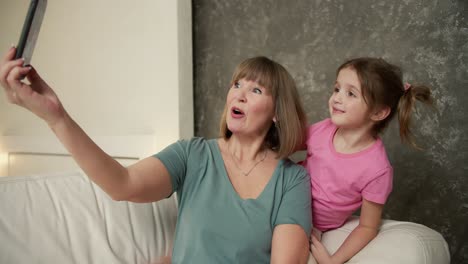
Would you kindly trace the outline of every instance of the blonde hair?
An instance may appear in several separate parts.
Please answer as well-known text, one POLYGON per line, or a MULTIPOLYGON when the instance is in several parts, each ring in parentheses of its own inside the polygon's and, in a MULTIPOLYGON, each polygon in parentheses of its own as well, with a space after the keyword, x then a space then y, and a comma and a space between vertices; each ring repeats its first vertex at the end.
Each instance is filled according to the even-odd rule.
POLYGON ((411 116, 417 100, 432 106, 432 98, 430 89, 427 85, 415 84, 411 85, 402 83, 402 72, 400 68, 380 58, 374 58, 364 57, 349 60, 343 63, 337 70, 337 76, 341 69, 348 68, 353 69, 356 73, 359 79, 364 99, 371 110, 377 110, 379 107, 386 106, 390 107, 391 111, 387 118, 375 124, 372 131, 374 137, 382 133, 396 113, 398 113, 400 140, 416 148, 420 148, 416 145, 411 128, 411 116))
MULTIPOLYGON (((277 121, 272 123, 265 138, 264 146, 270 148, 276 152, 279 158, 285 158, 293 153, 304 144, 306 137, 306 115, 299 97, 295 82, 287 70, 281 65, 265 57, 255 57, 243 61, 236 67, 231 80, 230 86, 241 79, 245 78, 246 80, 255 81, 260 85, 270 90, 275 104, 275 114, 277 121)), ((226 104, 220 122, 220 136, 226 139, 230 138, 232 133, 227 126, 226 119, 228 111, 226 104)))

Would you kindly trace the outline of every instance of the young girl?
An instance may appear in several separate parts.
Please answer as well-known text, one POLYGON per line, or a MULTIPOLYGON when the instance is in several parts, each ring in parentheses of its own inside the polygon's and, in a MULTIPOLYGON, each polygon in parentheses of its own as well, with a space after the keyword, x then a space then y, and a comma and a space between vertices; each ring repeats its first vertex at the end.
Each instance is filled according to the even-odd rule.
POLYGON ((403 84, 401 69, 379 58, 357 58, 345 62, 337 69, 337 77, 329 103, 330 118, 309 126, 307 144, 307 158, 304 164, 311 175, 313 220, 314 230, 312 237, 311 251, 317 263, 343 263, 351 258, 369 243, 378 233, 383 207, 392 189, 392 167, 387 157, 384 145, 379 136, 394 116, 398 115, 401 140, 415 146, 410 129, 410 117, 416 99, 431 105, 432 100, 429 88, 423 85, 403 84), (357 208, 361 209, 358 225, 334 254, 330 255, 320 241, 321 233, 341 227, 357 208))

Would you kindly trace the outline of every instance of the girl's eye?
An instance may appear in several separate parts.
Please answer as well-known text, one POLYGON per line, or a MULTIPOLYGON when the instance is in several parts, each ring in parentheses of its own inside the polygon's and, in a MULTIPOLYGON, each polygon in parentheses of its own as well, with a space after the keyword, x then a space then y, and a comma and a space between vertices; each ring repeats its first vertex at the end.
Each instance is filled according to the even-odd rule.
POLYGON ((333 93, 334 92, 336 93, 340 91, 339 87, 334 87, 333 89, 333 93))
POLYGON ((234 85, 235 88, 240 88, 240 83, 239 82, 235 82, 234 85))
POLYGON ((352 91, 348 92, 348 96, 355 97, 357 96, 352 92, 350 92, 352 91))
POLYGON ((258 88, 253 88, 253 92, 258 94, 262 94, 262 90, 258 88))

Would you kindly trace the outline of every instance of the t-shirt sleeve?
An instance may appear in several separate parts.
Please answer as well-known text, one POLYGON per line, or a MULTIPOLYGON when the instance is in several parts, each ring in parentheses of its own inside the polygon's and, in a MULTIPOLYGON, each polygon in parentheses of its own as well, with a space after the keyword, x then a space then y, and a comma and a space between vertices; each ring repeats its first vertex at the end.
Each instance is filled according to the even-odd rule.
POLYGON ((170 175, 172 186, 172 192, 178 191, 183 185, 185 179, 187 168, 188 157, 189 141, 184 140, 180 140, 170 145, 157 154, 153 155, 153 157, 158 158, 164 165, 168 171, 170 175))
POLYGON ((275 225, 286 224, 297 224, 301 226, 309 238, 312 227, 311 197, 310 178, 306 170, 302 168, 298 170, 297 175, 287 175, 287 177, 297 177, 286 189, 282 197, 282 199, 275 223, 275 225))
POLYGON ((379 173, 377 177, 376 177, 365 186, 362 192, 363 198, 369 201, 374 202, 380 204, 385 204, 386 201, 392 190, 393 175, 393 171, 392 167, 388 167, 379 173))

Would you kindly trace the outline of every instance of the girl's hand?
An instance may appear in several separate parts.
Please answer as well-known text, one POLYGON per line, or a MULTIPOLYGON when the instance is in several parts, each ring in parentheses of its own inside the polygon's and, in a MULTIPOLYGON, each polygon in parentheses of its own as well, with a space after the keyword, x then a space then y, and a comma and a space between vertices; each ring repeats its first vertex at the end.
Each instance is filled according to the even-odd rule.
POLYGON ((66 113, 58 98, 52 89, 48 86, 31 66, 26 67, 22 67, 23 61, 22 59, 13 60, 16 50, 13 46, 5 55, 0 62, 0 83, 6 95, 9 102, 23 107, 29 110, 47 122, 49 126, 52 126, 62 119, 66 113), (30 84, 28 84, 22 81, 24 76, 26 76, 30 84))
POLYGON ((319 240, 313 235, 312 236, 312 244, 311 246, 312 254, 316 261, 320 264, 337 264, 332 258, 332 257, 328 252, 327 250, 319 240))

